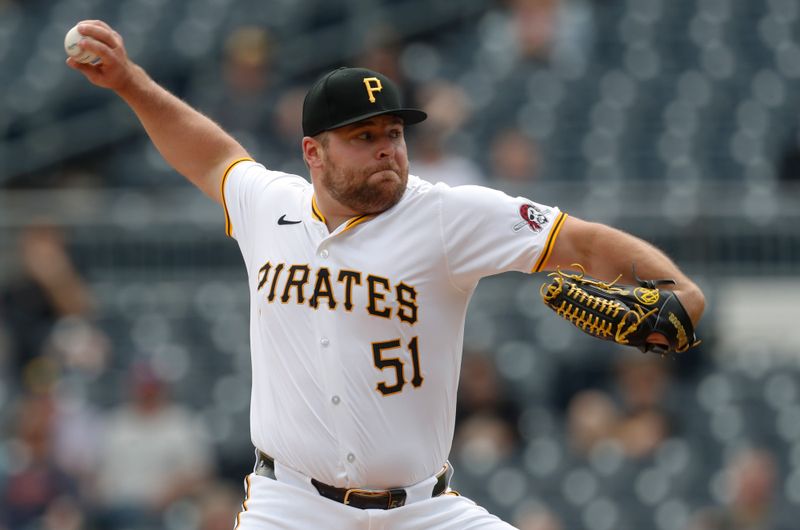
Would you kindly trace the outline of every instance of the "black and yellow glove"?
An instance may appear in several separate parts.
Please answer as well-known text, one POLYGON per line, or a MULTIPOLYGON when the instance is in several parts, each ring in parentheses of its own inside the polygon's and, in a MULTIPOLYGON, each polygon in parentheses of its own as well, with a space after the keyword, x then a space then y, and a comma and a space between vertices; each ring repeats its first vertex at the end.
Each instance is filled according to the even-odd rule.
POLYGON ((658 285, 675 284, 674 280, 641 280, 637 278, 638 286, 616 284, 618 279, 610 283, 587 277, 582 266, 574 264, 578 271, 573 273, 558 270, 548 275, 553 281, 542 285, 540 292, 546 305, 583 331, 595 337, 638 348, 644 352, 650 351, 662 354, 673 352, 682 353, 698 344, 691 319, 675 293, 669 290, 658 289, 658 285), (670 346, 647 341, 653 333, 659 333, 665 337, 670 346))

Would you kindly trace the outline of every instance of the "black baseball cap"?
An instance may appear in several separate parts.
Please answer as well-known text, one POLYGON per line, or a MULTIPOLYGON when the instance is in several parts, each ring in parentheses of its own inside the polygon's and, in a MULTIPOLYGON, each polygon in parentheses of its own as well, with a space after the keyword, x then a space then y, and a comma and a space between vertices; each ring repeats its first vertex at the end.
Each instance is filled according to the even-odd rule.
POLYGON ((387 114, 399 116, 408 125, 419 123, 428 117, 422 110, 402 107, 400 90, 394 82, 382 74, 365 68, 353 68, 341 67, 322 76, 307 93, 304 101, 302 123, 304 136, 314 136, 322 132, 354 123, 375 116, 387 114))

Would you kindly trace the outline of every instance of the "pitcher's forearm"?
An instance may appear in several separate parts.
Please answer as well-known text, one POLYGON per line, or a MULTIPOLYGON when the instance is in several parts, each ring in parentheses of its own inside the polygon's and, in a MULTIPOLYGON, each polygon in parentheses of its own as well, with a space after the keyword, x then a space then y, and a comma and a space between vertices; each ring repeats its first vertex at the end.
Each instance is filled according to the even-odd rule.
POLYGON ((697 324, 704 311, 705 299, 701 290, 666 254, 651 244, 635 236, 607 226, 599 225, 601 236, 592 247, 590 262, 606 277, 613 276, 613 271, 623 275, 622 279, 623 283, 636 284, 633 267, 638 278, 645 279, 671 279, 676 282, 674 286, 666 285, 658 286, 664 289, 672 289, 678 296, 693 322, 697 324))
POLYGON ((116 92, 134 111, 154 145, 169 164, 214 200, 221 202, 219 183, 225 168, 232 160, 248 156, 246 150, 235 140, 210 119, 188 105, 152 80, 143 69, 132 65, 132 75, 128 82, 116 92))
POLYGON ((82 50, 97 56, 102 60, 98 65, 78 63, 73 56, 67 59, 67 65, 80 72, 94 85, 114 91, 132 108, 156 147, 169 164, 214 200, 221 202, 220 184, 224 170, 230 162, 238 158, 248 157, 246 151, 216 124, 154 82, 143 69, 129 59, 122 36, 102 20, 84 20, 76 26, 79 34, 85 37, 77 43, 82 50))
POLYGON ((698 286, 664 253, 649 243, 630 234, 605 225, 583 221, 574 217, 569 217, 564 224, 554 247, 552 256, 547 265, 547 269, 562 268, 570 268, 573 263, 581 264, 590 276, 610 282, 622 274, 621 282, 627 284, 636 284, 632 266, 640 279, 672 279, 677 283, 673 286, 665 285, 660 287, 674 290, 695 325, 699 320, 705 308, 705 298, 698 286))

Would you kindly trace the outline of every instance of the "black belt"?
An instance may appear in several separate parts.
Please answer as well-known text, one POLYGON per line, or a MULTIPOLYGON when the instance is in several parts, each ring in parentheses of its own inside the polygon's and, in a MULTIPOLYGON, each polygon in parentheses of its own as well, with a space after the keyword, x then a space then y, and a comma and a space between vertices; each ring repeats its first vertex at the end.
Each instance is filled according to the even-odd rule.
MULTIPOLYGON (((375 490, 354 488, 348 489, 327 485, 312 478, 311 483, 321 495, 327 498, 346 505, 362 509, 390 509, 405 506, 407 495, 405 489, 397 488, 385 490, 375 490)), ((258 451, 258 460, 254 470, 255 474, 273 479, 276 479, 275 473, 274 460, 263 452, 258 451)), ((446 465, 436 476, 437 481, 432 490, 431 497, 436 497, 442 494, 447 490, 452 472, 450 466, 446 465)))

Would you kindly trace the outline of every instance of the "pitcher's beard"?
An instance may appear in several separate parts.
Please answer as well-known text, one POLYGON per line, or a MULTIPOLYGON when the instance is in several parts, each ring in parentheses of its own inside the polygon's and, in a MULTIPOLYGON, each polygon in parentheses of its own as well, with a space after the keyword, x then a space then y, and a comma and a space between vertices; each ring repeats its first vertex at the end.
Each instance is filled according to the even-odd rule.
POLYGON ((353 175, 353 172, 347 173, 337 166, 331 166, 323 175, 322 184, 336 201, 359 214, 377 214, 389 209, 400 201, 406 188, 408 176, 408 169, 403 170, 393 165, 387 164, 379 167, 362 170, 353 175))

